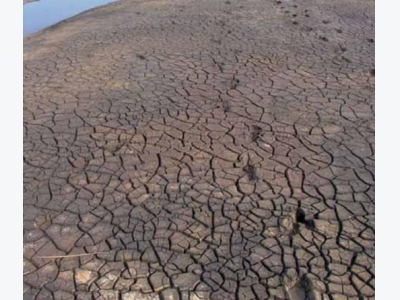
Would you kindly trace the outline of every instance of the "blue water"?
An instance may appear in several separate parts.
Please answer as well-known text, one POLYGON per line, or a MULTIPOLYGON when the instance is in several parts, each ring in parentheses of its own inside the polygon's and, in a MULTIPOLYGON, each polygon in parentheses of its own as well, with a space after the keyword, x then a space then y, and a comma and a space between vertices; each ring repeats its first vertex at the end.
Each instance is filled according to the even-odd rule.
POLYGON ((39 0, 41 1, 27 3, 23 5, 23 35, 24 37, 63 20, 71 17, 91 8, 109 3, 116 0, 39 0))

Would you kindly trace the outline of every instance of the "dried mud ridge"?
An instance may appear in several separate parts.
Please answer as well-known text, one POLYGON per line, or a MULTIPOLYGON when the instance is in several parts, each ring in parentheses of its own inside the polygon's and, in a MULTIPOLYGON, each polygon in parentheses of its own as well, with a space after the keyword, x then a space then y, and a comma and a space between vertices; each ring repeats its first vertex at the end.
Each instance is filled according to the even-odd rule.
POLYGON ((83 14, 24 40, 24 299, 375 299, 374 240, 374 1, 288 1, 197 1, 121 1, 83 14))

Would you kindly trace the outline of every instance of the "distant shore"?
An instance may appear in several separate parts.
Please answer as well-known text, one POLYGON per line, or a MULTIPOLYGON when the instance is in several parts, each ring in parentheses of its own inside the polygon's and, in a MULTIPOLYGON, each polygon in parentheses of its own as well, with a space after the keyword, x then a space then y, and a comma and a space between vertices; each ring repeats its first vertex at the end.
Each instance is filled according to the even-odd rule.
POLYGON ((39 0, 23 0, 23 4, 28 4, 26 3, 41 1, 39 0))

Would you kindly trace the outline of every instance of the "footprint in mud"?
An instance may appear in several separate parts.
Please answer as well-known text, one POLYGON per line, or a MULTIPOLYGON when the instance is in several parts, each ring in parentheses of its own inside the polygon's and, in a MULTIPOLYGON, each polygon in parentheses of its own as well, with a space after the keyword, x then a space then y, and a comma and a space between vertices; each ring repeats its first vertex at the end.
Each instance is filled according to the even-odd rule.
POLYGON ((319 39, 326 42, 329 41, 327 40, 329 39, 324 36, 320 36, 319 39))
POLYGON ((305 222, 305 219, 306 215, 303 209, 302 208, 298 208, 296 211, 296 222, 303 223, 305 222))
POLYGON ((313 28, 312 28, 308 26, 304 26, 303 28, 302 26, 302 30, 306 32, 309 32, 313 31, 313 28))
POLYGON ((291 236, 296 234, 299 232, 301 224, 305 225, 306 228, 310 230, 314 230, 315 228, 315 223, 313 218, 306 218, 306 214, 302 208, 297 208, 296 212, 282 218, 280 222, 280 228, 281 236, 291 236))
POLYGON ((307 228, 312 230, 315 229, 315 223, 313 219, 314 218, 306 219, 306 215, 303 209, 302 208, 298 208, 296 211, 296 222, 302 224, 304 224, 306 227, 307 228))
POLYGON ((222 104, 223 109, 225 113, 229 112, 231 110, 230 103, 228 101, 224 101, 222 104))
POLYGON ((240 81, 237 79, 233 78, 231 81, 230 86, 231 89, 235 89, 238 85, 240 81))
POLYGON ((253 125, 251 129, 251 137, 253 142, 256 142, 262 135, 262 128, 256 125, 253 125))
POLYGON ((370 69, 369 72, 372 77, 375 77, 375 69, 370 69))
POLYGON ((251 165, 246 165, 248 166, 243 167, 243 171, 245 172, 248 177, 249 180, 252 181, 256 180, 257 178, 257 172, 256 167, 251 165))
POLYGON ((285 273, 283 277, 283 284, 288 295, 290 300, 306 300, 317 299, 317 295, 313 289, 313 284, 309 278, 306 274, 300 275, 298 273, 294 268, 289 268, 285 273))

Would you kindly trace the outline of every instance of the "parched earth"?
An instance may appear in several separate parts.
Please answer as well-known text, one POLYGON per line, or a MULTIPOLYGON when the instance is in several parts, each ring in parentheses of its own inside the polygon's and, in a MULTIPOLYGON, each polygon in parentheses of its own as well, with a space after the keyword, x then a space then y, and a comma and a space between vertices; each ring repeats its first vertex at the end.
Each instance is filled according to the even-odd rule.
POLYGON ((281 0, 218 1, 204 0, 132 1, 124 0, 85 13, 24 39, 24 299, 297 299, 375 299, 374 151, 374 0, 281 0))

